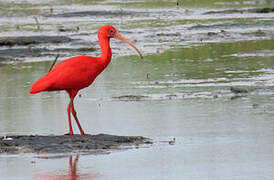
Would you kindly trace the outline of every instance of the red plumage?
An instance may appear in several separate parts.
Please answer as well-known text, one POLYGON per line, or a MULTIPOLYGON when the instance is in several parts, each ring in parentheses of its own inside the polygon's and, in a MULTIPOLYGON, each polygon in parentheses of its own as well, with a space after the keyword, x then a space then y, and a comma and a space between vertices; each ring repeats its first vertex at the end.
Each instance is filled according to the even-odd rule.
POLYGON ((51 71, 36 82, 32 86, 30 93, 33 94, 38 93, 42 91, 47 91, 66 90, 70 89, 75 90, 79 90, 89 86, 101 72, 105 68, 99 63, 100 59, 96 57, 84 56, 79 56, 77 57, 73 57, 61 62, 54 67, 51 71))

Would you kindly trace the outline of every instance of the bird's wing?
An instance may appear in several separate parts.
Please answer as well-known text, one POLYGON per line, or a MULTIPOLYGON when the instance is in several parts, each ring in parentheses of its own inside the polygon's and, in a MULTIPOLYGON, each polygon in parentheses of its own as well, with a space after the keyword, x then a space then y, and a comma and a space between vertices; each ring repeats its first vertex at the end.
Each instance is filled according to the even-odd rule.
POLYGON ((30 89, 30 93, 37 93, 43 91, 65 90, 70 89, 79 90, 86 87, 90 85, 101 71, 101 66, 99 62, 98 64, 97 58, 86 56, 79 56, 77 57, 73 57, 61 62, 54 67, 50 72, 34 83, 31 90, 30 89))
POLYGON ((49 74, 49 78, 51 79, 51 88, 62 89, 81 89, 90 85, 94 80, 97 77, 98 73, 97 73, 100 68, 100 64, 96 61, 96 59, 85 58, 85 56, 81 56, 81 58, 79 57, 75 58, 71 58, 58 64, 49 74))

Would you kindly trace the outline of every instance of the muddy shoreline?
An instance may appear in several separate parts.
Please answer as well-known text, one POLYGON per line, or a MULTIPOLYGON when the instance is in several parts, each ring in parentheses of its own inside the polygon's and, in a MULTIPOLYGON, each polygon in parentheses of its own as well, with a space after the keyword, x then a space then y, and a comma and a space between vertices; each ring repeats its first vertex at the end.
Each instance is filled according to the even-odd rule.
POLYGON ((32 153, 42 154, 45 153, 64 153, 81 152, 91 154, 95 154, 109 153, 109 151, 113 150, 129 148, 139 147, 139 145, 152 144, 152 140, 141 136, 121 136, 104 134, 92 135, 86 134, 88 135, 60 135, 56 136, 50 135, 51 136, 31 135, 15 135, 3 137, 0 137, 0 154, 6 153, 7 154, 32 153))
MULTIPOLYGON (((273 19, 270 15, 274 12, 273 8, 242 8, 215 9, 209 9, 199 10, 183 8, 174 8, 166 9, 163 13, 160 9, 151 11, 144 9, 139 10, 135 9, 121 9, 123 8, 109 10, 97 9, 92 10, 84 9, 76 9, 73 11, 64 10, 55 12, 51 15, 41 12, 36 18, 32 18, 28 15, 24 16, 30 18, 22 23, 15 22, 11 22, 11 25, 6 24, 6 19, 0 19, 0 23, 5 29, 0 38, 0 62, 7 65, 11 62, 24 62, 25 60, 32 61, 31 59, 42 61, 50 60, 58 54, 62 57, 69 57, 81 55, 89 55, 96 56, 100 54, 100 49, 97 43, 97 37, 96 33, 98 28, 102 23, 98 24, 94 23, 91 19, 95 17, 107 24, 113 22, 122 34, 132 40, 141 50, 143 54, 158 53, 170 49, 173 44, 180 45, 195 43, 241 41, 273 38, 273 19), (216 19, 216 15, 220 16, 220 19, 216 19), (78 18, 83 18, 80 23, 78 18), (173 21, 168 20, 171 16, 173 21), (250 15, 247 19, 247 15, 250 15), (6 32, 12 32, 7 34, 6 32)), ((112 46, 114 55, 135 55, 133 51, 118 47, 121 43, 114 40, 112 46)))

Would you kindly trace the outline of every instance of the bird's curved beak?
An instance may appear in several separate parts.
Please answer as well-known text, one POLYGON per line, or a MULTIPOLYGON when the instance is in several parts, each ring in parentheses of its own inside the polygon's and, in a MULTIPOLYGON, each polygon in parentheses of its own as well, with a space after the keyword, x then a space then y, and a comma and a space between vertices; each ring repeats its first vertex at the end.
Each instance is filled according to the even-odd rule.
POLYGON ((126 43, 135 49, 141 58, 143 58, 143 56, 137 47, 129 40, 124 37, 120 34, 116 32, 114 36, 115 39, 118 39, 126 43))

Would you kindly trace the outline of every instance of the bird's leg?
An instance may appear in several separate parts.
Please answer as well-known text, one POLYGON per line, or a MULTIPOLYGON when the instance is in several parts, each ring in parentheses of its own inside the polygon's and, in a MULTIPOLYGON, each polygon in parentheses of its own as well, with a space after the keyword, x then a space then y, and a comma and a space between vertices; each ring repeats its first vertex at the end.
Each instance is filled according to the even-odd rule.
POLYGON ((82 128, 78 119, 77 114, 74 107, 74 102, 73 104, 74 99, 78 92, 78 90, 76 91, 71 90, 67 90, 68 95, 69 93, 70 98, 70 102, 67 110, 68 112, 69 121, 70 133, 68 134, 73 134, 71 123, 70 111, 74 117, 75 120, 77 124, 81 134, 83 135, 85 134, 82 128))
POLYGON ((70 116, 71 108, 71 100, 69 104, 68 103, 67 111, 68 115, 69 127, 69 135, 73 135, 73 131, 71 121, 71 114, 70 116))
POLYGON ((69 168, 72 169, 72 155, 70 155, 69 160, 69 168))
POLYGON ((73 101, 74 97, 71 102, 71 110, 77 124, 81 134, 84 135, 85 134, 82 128, 78 119, 77 114, 75 110, 73 101))
POLYGON ((77 154, 71 167, 72 167, 71 170, 71 174, 76 177, 75 178, 77 177, 77 166, 79 158, 79 154, 77 154))

